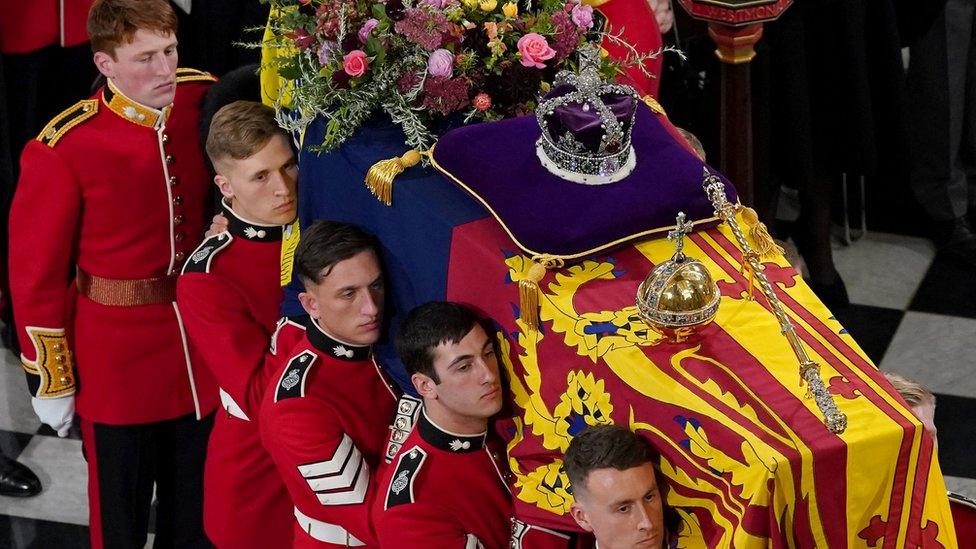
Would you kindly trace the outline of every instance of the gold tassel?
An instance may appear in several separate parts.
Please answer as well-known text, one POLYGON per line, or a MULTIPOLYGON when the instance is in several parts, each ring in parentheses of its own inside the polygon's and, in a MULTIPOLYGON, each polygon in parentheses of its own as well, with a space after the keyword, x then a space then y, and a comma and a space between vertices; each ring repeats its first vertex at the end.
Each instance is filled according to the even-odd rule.
POLYGON ((369 168, 365 178, 366 185, 374 196, 385 205, 390 206, 392 202, 392 189, 394 178, 408 168, 417 164, 421 158, 421 153, 415 149, 411 149, 399 157, 379 161, 369 168))
POLYGON ((539 313, 539 284, 546 274, 546 265, 544 261, 536 260, 533 264, 525 278, 519 281, 519 295, 520 317, 522 321, 526 323, 529 329, 538 329, 540 326, 539 313))
POLYGON ((752 208, 747 207, 743 207, 741 212, 743 223, 749 228, 748 233, 749 237, 752 242, 754 251, 762 258, 768 258, 778 254, 783 254, 784 250, 774 240, 768 231, 764 223, 760 222, 756 213, 752 208))

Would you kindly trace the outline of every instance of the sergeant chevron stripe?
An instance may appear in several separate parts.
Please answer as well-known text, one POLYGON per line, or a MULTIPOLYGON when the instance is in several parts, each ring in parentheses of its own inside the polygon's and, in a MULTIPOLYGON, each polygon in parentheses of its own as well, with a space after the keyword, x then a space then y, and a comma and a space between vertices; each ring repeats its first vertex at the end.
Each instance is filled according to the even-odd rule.
POLYGON ((344 505, 364 502, 369 482, 369 468, 358 449, 348 435, 344 435, 331 459, 297 466, 298 469, 322 505, 344 505))

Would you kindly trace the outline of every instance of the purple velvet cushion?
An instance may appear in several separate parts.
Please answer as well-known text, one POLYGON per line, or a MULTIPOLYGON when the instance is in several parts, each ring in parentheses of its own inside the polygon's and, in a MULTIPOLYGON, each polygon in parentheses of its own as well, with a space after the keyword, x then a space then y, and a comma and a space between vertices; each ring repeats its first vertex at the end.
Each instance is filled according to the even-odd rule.
MULTIPOLYGON (((640 103, 632 137, 637 167, 626 179, 609 185, 589 186, 566 181, 551 174, 540 164, 534 147, 541 132, 533 115, 503 121, 470 125, 448 132, 438 140, 433 155, 435 166, 483 203, 508 231, 519 246, 528 253, 564 256, 581 256, 671 228, 678 212, 683 210, 690 221, 714 219, 714 211, 702 188, 704 163, 674 138, 649 109, 640 103)), ((734 187, 724 179, 730 201, 736 201, 734 187)))

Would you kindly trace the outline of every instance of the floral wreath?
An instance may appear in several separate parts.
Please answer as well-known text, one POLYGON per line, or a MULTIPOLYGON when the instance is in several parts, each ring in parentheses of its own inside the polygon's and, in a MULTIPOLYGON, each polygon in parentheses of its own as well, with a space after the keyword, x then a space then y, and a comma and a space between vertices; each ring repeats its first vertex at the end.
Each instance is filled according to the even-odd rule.
MULTIPOLYGON (((279 54, 262 68, 275 70, 290 87, 287 99, 279 100, 280 123, 288 130, 301 131, 320 115, 328 122, 322 143, 314 147, 323 152, 339 146, 376 113, 383 111, 404 131, 407 145, 422 150, 430 149, 440 128, 463 122, 497 120, 531 113, 560 70, 575 68, 579 49, 607 38, 621 41, 598 26, 593 8, 577 0, 529 0, 500 2, 496 0, 266 0, 272 7, 268 36, 262 46, 275 49, 279 54)), ((622 65, 640 65, 661 53, 641 54, 631 48, 632 54, 623 63, 602 55, 600 74, 608 80, 616 77, 622 65)))

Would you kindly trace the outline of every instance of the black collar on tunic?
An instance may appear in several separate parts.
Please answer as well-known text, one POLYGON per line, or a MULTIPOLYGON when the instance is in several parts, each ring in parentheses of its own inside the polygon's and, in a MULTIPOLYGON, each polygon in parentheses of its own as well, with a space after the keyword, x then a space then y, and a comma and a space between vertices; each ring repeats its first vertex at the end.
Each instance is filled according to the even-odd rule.
POLYGON ((221 202, 221 209, 224 216, 228 221, 228 230, 233 236, 243 238, 251 241, 264 242, 280 242, 285 228, 291 225, 268 225, 250 221, 241 217, 233 211, 224 198, 221 202))
POLYGON ((439 449, 454 453, 466 453, 478 451, 484 447, 487 431, 474 435, 461 435, 447 431, 434 423, 427 415, 426 410, 423 410, 417 424, 417 428, 422 439, 439 449))
POLYGON ((314 347, 328 356, 344 361, 355 362, 367 360, 371 357, 371 346, 358 346, 343 342, 326 333, 319 325, 317 320, 311 319, 310 326, 307 331, 307 337, 314 347))

